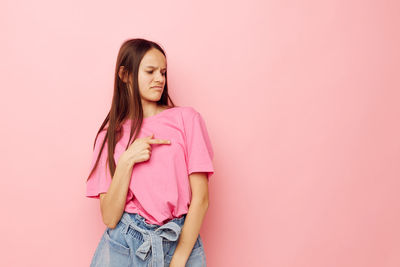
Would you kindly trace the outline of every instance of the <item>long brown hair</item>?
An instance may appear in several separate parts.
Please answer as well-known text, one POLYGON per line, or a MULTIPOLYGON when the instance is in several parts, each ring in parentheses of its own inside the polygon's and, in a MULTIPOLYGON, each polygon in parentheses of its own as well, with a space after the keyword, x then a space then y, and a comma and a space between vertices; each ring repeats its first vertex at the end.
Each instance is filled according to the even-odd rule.
MULTIPOLYGON (((157 49, 166 56, 165 52, 157 43, 141 38, 137 38, 124 41, 120 48, 116 62, 114 84, 114 90, 111 107, 109 112, 96 135, 93 146, 94 150, 99 133, 104 130, 107 130, 96 161, 87 179, 88 180, 98 164, 104 146, 107 140, 108 151, 107 162, 110 169, 111 177, 113 177, 116 168, 116 164, 113 156, 116 144, 121 137, 121 133, 122 123, 127 119, 131 119, 131 127, 129 140, 125 150, 129 147, 133 134, 134 136, 132 143, 137 137, 141 128, 143 120, 143 109, 139 92, 138 73, 140 63, 146 52, 152 48, 157 49), (128 84, 121 80, 119 73, 121 65, 123 68, 125 77, 133 77, 133 95, 131 95, 128 84), (132 109, 133 118, 127 118, 132 109), (108 122, 108 128, 105 127, 108 122)), ((167 72, 165 72, 165 86, 161 98, 157 101, 157 105, 168 105, 168 99, 171 103, 170 108, 175 106, 168 93, 167 72)))

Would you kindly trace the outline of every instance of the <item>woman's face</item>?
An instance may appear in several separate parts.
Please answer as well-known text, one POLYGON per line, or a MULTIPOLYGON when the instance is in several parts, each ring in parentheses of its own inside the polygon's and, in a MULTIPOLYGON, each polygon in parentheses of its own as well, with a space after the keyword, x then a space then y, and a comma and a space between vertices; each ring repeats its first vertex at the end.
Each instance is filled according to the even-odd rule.
POLYGON ((139 92, 143 101, 147 101, 151 102, 160 100, 162 94, 164 89, 165 83, 165 75, 167 68, 165 56, 157 49, 152 48, 146 52, 139 66, 138 75, 139 92))

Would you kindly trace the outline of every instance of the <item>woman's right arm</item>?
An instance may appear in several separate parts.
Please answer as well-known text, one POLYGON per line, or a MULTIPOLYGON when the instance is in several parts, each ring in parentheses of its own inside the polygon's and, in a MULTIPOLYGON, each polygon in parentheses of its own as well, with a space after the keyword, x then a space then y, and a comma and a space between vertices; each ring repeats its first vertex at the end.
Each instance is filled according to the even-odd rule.
POLYGON ((126 160, 121 158, 116 166, 115 172, 113 178, 109 187, 107 193, 100 193, 100 205, 102 217, 104 224, 109 228, 115 228, 123 214, 125 207, 128 190, 132 173, 132 170, 134 166, 134 162, 126 160))
POLYGON ((170 140, 162 139, 153 139, 154 133, 149 136, 136 139, 120 157, 117 164, 115 172, 109 187, 107 193, 100 193, 100 203, 103 222, 108 228, 115 228, 121 218, 125 208, 127 195, 133 168, 135 164, 149 160, 151 153, 151 144, 170 144, 170 140))

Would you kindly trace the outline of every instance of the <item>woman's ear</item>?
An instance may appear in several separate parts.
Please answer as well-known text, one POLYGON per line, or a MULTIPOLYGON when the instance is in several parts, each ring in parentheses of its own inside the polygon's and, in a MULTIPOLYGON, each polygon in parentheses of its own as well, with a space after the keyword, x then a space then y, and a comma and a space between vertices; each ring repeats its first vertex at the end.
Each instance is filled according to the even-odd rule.
POLYGON ((127 83, 127 74, 125 70, 124 66, 120 66, 118 74, 119 78, 125 83, 127 83))

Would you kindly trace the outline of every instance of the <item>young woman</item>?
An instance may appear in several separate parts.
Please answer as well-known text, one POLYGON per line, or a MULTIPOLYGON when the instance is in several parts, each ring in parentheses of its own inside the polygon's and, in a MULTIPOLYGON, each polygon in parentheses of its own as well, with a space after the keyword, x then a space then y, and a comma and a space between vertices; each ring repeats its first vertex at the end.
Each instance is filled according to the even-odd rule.
POLYGON ((208 179, 214 173, 213 162, 213 151, 205 123, 200 113, 190 106, 175 106, 168 95, 166 55, 162 48, 154 42, 139 38, 125 41, 120 48, 116 64, 114 90, 111 108, 96 136, 90 174, 87 180, 86 197, 100 199, 100 208, 103 222, 107 226, 96 249, 90 266, 118 267, 131 266, 175 267, 194 266, 206 266, 206 258, 202 241, 199 232, 208 207, 208 179), (172 105, 168 105, 169 98, 172 105))

